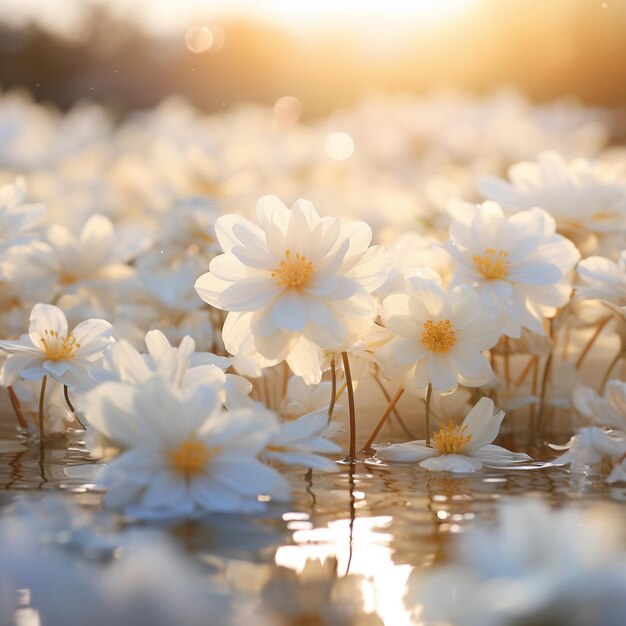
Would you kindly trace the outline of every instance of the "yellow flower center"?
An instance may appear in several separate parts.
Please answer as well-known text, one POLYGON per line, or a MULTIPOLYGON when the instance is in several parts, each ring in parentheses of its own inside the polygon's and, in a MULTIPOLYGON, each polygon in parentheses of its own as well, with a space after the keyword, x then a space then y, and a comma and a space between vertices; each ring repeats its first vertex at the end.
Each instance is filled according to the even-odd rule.
POLYGON ((58 361, 72 358, 80 347, 80 343, 78 343, 74 335, 71 333, 64 337, 60 337, 58 331, 46 329, 40 337, 43 350, 49 360, 58 361))
POLYGON ((193 478, 201 475, 204 471, 206 465, 211 458, 215 454, 216 450, 210 450, 201 442, 195 439, 187 439, 181 443, 178 447, 169 453, 169 458, 172 468, 177 472, 187 478, 193 478))
POLYGON ((421 340, 424 346, 433 352, 440 353, 448 352, 456 342, 456 336, 449 319, 444 319, 436 322, 429 320, 423 324, 424 330, 421 337, 421 340))
POLYGON ((501 250, 497 251, 492 248, 486 248, 483 256, 477 255, 472 258, 478 269, 487 280, 493 280, 498 279, 502 280, 507 278, 509 274, 509 267, 510 263, 508 259, 508 253, 501 250))
POLYGON ((465 435, 467 425, 459 426, 451 421, 446 425, 442 426, 439 431, 433 434, 432 439, 435 446, 441 454, 455 454, 460 453, 471 440, 471 435, 465 435))
POLYGON ((307 259, 304 255, 297 253, 293 256, 290 249, 285 250, 285 258, 271 273, 272 278, 276 279, 278 285, 298 289, 303 287, 310 279, 314 270, 312 262, 307 259))

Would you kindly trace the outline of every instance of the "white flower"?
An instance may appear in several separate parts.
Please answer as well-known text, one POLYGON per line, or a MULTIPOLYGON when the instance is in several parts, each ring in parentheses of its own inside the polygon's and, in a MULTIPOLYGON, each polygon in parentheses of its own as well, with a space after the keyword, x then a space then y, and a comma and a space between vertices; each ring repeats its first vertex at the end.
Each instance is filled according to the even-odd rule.
POLYGON ((567 450, 560 456, 547 464, 557 466, 570 465, 570 472, 575 475, 609 473, 615 462, 626 453, 626 440, 619 436, 613 435, 601 428, 593 426, 581 428, 578 432, 565 446, 551 445, 552 449, 567 450))
POLYGON ((575 287, 577 296, 582 299, 597 299, 619 307, 626 307, 626 251, 621 252, 618 264, 605 257, 594 256, 581 260, 577 268, 577 272, 584 284, 575 287))
POLYGON ((178 347, 172 346, 160 330, 151 330, 144 336, 148 354, 141 354, 127 341, 121 340, 109 346, 103 356, 102 367, 92 371, 91 378, 99 384, 109 381, 137 384, 145 381, 157 373, 170 382, 173 386, 188 387, 200 384, 209 385, 217 392, 222 402, 231 408, 244 404, 252 388, 250 382, 240 376, 224 373, 230 364, 230 359, 203 352, 195 352, 195 343, 191 336, 185 336, 178 347))
MULTIPOLYGON (((46 433, 65 433, 69 425, 77 425, 74 415, 70 410, 64 396, 63 386, 53 379, 48 381, 44 401, 44 414, 46 418, 46 433)), ((34 428, 37 426, 41 385, 35 381, 19 380, 12 385, 19 402, 22 413, 34 428)))
POLYGON ((396 336, 377 352, 378 359, 387 375, 392 378, 401 378, 405 388, 414 393, 418 393, 430 383, 435 391, 448 392, 454 390, 458 382, 468 386, 477 386, 487 383, 493 375, 490 364, 482 353, 495 345, 501 334, 502 322, 493 307, 487 307, 471 289, 460 287, 451 291, 448 295, 432 281, 417 280, 406 282, 410 292, 391 294, 384 299, 381 311, 381 319, 386 328, 396 336))
POLYGON ((522 327, 544 335, 543 320, 554 316, 559 308, 567 303, 572 290, 567 275, 580 259, 580 254, 572 242, 555 233, 555 221, 542 209, 531 209, 506 218, 499 205, 487 201, 472 211, 468 205, 465 212, 458 211, 450 228, 450 241, 446 248, 458 264, 453 282, 469 284, 477 288, 484 299, 499 307, 505 319, 504 334, 516 338, 520 337, 522 327))
POLYGON ((102 384, 86 394, 83 400, 85 416, 91 425, 107 439, 120 442, 123 448, 121 454, 101 469, 96 485, 107 490, 104 504, 115 509, 121 509, 132 518, 195 516, 205 512, 254 510, 262 507, 256 496, 268 495, 281 500, 289 498, 289 485, 281 475, 257 459, 272 433, 266 418, 259 414, 260 409, 241 409, 225 414, 216 392, 208 386, 198 385, 188 388, 179 388, 158 374, 135 386, 112 382, 102 384))
POLYGON ((40 224, 46 209, 44 203, 30 204, 25 204, 26 192, 26 185, 23 178, 17 178, 14 182, 0 187, 0 253, 4 253, 10 247, 26 243, 32 239, 32 233, 40 224))
POLYGON ((111 221, 103 215, 95 214, 87 220, 79 234, 75 235, 70 229, 60 224, 55 224, 47 230, 47 239, 50 245, 50 252, 44 258, 59 282, 61 289, 69 291, 76 290, 80 285, 92 286, 108 281, 126 279, 135 275, 135 271, 127 263, 148 246, 150 239, 134 230, 116 231, 111 221))
POLYGON ((626 382, 614 379, 607 382, 603 397, 589 387, 579 386, 573 391, 573 403, 577 410, 597 425, 615 429, 626 434, 626 382))
MULTIPOLYGON (((292 376, 288 379, 286 394, 279 411, 282 418, 288 420, 295 419, 303 415, 323 409, 328 410, 331 400, 331 393, 332 385, 330 381, 324 381, 316 385, 307 385, 301 377, 296 376, 292 376)), ((340 420, 346 415, 346 409, 345 405, 336 403, 333 410, 333 422, 340 420)))
POLYGON ((46 304, 36 304, 31 311, 29 332, 16 341, 0 341, 0 349, 9 354, 0 371, 0 384, 7 387, 20 378, 27 380, 39 380, 47 375, 70 387, 89 384, 88 372, 98 365, 105 349, 113 340, 111 337, 112 327, 110 323, 101 319, 91 319, 81 322, 70 333, 65 315, 57 306, 46 304))
POLYGON ((626 183, 623 173, 623 164, 598 163, 584 159, 575 159, 569 163, 557 152, 544 152, 538 157, 537 162, 523 162, 513 165, 508 172, 510 183, 496 178, 484 178, 477 184, 484 198, 497 201, 505 210, 512 212, 539 207, 547 211, 554 219, 560 232, 578 238, 584 231, 602 234, 617 232, 626 233, 626 183))
POLYGON ((376 457, 387 462, 418 463, 421 467, 434 471, 448 471, 456 473, 472 472, 481 469, 484 465, 488 467, 504 468, 519 462, 531 460, 529 456, 523 453, 516 453, 492 444, 498 434, 504 415, 503 411, 494 414, 494 405, 491 399, 482 397, 472 409, 460 426, 452 422, 442 427, 432 437, 432 446, 427 446, 425 441, 421 440, 379 447, 376 452, 376 457))
POLYGON ((626 482, 626 453, 619 459, 618 459, 606 480, 607 483, 622 482, 626 482))
POLYGON ((290 210, 275 196, 264 196, 257 204, 257 225, 235 215, 222 216, 216 223, 216 236, 225 253, 211 260, 210 271, 196 280, 196 289, 203 300, 216 307, 230 312, 224 325, 222 337, 227 350, 233 354, 259 355, 264 367, 286 360, 294 372, 306 378, 308 382, 320 382, 320 358, 315 348, 342 349, 353 341, 364 324, 370 324, 377 312, 377 302, 370 293, 384 282, 390 263, 390 257, 378 247, 369 247, 372 235, 370 227, 361 222, 342 224, 339 219, 319 216, 310 201, 298 200, 290 210))
POLYGON ((328 410, 327 408, 303 415, 294 420, 286 421, 281 423, 277 432, 273 434, 262 455, 266 459, 279 461, 286 464, 299 465, 309 468, 325 471, 337 471, 337 465, 332 461, 319 455, 319 453, 340 453, 342 448, 329 439, 325 437, 328 426, 328 410))
POLYGON ((457 626, 513 626, 546 624, 576 626, 606 625, 615 626, 622 624, 626 606, 625 588, 626 574, 621 526, 614 510, 598 506, 583 510, 570 506, 555 510, 537 497, 518 500, 508 500, 500 507, 497 526, 482 523, 457 537, 450 563, 440 568, 414 571, 409 580, 406 601, 409 608, 419 613, 420 624, 453 624, 457 626))

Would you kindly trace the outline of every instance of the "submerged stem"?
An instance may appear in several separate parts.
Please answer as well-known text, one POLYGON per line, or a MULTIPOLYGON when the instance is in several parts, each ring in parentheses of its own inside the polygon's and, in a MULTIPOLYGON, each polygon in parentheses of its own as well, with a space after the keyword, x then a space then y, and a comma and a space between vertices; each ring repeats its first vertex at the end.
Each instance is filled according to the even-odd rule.
POLYGON ((354 392, 348 355, 346 352, 342 352, 342 359, 346 380, 346 385, 348 394, 349 414, 349 457, 343 460, 347 462, 354 462, 356 459, 356 418, 354 398, 354 392))

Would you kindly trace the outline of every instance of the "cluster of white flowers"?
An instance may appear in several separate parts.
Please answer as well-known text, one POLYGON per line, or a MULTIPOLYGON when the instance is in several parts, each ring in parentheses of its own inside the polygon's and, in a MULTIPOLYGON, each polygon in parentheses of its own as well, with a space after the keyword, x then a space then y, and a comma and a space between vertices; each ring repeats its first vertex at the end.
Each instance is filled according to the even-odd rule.
POLYGON ((409 580, 406 602, 421 623, 452 624, 456 626, 520 626, 524 624, 564 624, 573 625, 603 624, 614 626, 622 624, 625 609, 626 571, 621 530, 612 510, 607 511, 601 506, 586 511, 571 507, 555 511, 538 499, 504 501, 499 511, 498 525, 494 528, 484 523, 462 535, 457 543, 456 559, 439 569, 415 572, 409 580))
POLYGON ((605 149, 609 134, 600 114, 569 104, 534 107, 511 93, 480 102, 449 96, 422 100, 382 98, 311 124, 278 124, 273 111, 250 107, 204 116, 176 99, 114 125, 96 106, 83 106, 61 116, 16 94, 0 96, 0 131, 11 140, 0 161, 0 382, 8 390, 21 429, 38 422, 43 455, 48 433, 86 427, 89 447, 103 464, 97 485, 107 491, 105 502, 132 517, 194 516, 209 511, 253 510, 269 499, 289 499, 289 484, 279 470, 282 463, 332 471, 348 441, 346 462, 377 449, 375 462, 414 462, 427 469, 461 472, 528 462, 529 456, 493 444, 507 411, 506 428, 534 444, 557 430, 569 436, 589 419, 600 425, 578 435, 558 463, 572 462, 576 471, 609 455, 611 481, 624 479, 624 402, 614 402, 624 361, 625 307, 626 178, 619 164, 623 149, 605 149), (326 139, 338 131, 350 136, 353 153, 338 155, 326 139), (579 380, 606 399, 573 394, 579 380), (606 403, 603 422, 591 407, 606 403), (18 141, 39 131, 40 142, 18 141), (381 445, 400 436, 411 441, 381 445))

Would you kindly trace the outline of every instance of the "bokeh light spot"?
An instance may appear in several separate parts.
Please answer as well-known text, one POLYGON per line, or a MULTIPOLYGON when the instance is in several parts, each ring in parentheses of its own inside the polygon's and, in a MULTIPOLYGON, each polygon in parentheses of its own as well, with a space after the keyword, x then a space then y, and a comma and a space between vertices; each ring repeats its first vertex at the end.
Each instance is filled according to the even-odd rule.
POLYGON ((302 113, 302 105, 299 99, 292 96, 286 96, 278 99, 273 108, 277 123, 289 125, 297 123, 302 113))
POLYGON ((202 53, 208 51, 214 43, 214 35, 210 28, 206 26, 195 26, 188 29, 185 36, 185 42, 188 49, 194 53, 202 53))
POLYGON ((328 136, 325 143, 325 148, 328 155, 335 160, 346 160, 353 154, 354 148, 354 143, 350 135, 344 132, 335 132, 328 136))

